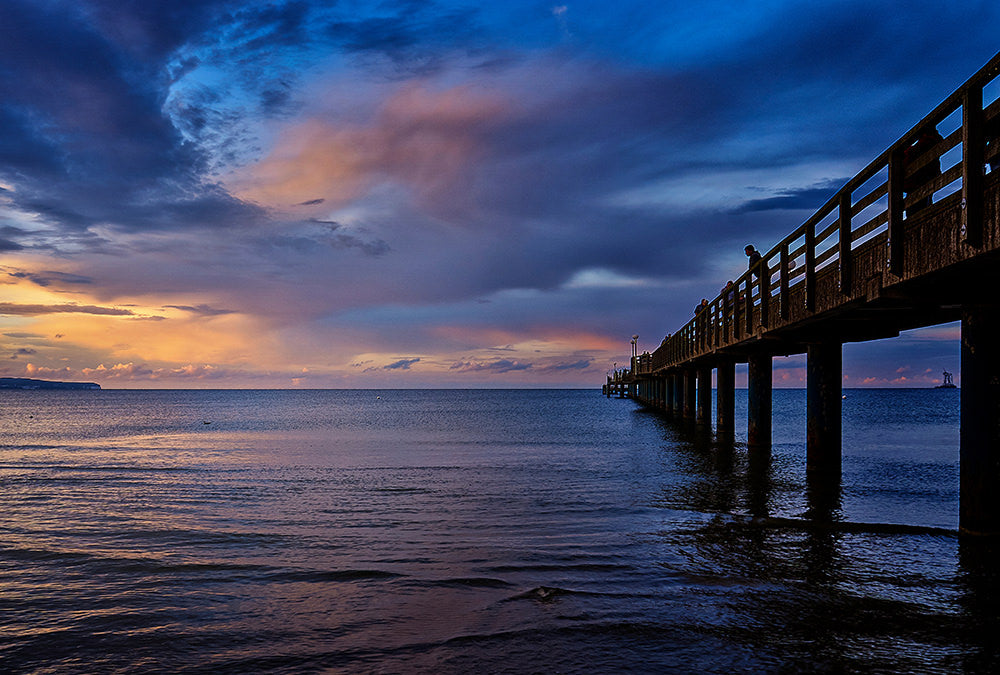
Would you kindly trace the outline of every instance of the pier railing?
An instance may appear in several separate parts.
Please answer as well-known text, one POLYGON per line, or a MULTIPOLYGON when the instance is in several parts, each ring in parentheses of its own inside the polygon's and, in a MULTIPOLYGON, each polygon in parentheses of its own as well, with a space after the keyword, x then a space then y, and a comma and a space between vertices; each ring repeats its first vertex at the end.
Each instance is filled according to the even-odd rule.
POLYGON ((1000 89, 1000 53, 835 193, 824 205, 794 231, 762 255, 761 263, 738 278, 690 321, 663 342, 650 357, 634 364, 633 374, 649 373, 684 364, 720 349, 760 339, 765 332, 806 319, 938 267, 974 256, 986 245, 995 249, 1000 242, 984 240, 983 221, 985 191, 1000 180, 1000 99, 984 106, 984 88, 1000 89), (932 215, 957 227, 959 242, 936 238, 919 229, 932 215), (907 152, 927 128, 941 133, 939 138, 916 158, 907 158, 907 152), (951 253, 943 258, 934 251, 941 245, 951 253), (987 174, 984 168, 988 162, 996 166, 987 174))

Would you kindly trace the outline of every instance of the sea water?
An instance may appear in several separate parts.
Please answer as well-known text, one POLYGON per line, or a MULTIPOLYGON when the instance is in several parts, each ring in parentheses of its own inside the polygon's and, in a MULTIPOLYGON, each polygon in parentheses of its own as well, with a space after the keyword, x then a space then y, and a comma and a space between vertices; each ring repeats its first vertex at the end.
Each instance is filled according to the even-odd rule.
POLYGON ((745 449, 745 392, 737 392, 738 433, 730 440, 590 390, 357 391, 0 391, 0 671, 22 673, 472 673, 991 672, 1000 667, 997 556, 991 544, 958 538, 958 390, 845 390, 842 480, 818 485, 805 478, 805 396, 800 390, 774 390, 774 449, 764 456, 745 449))

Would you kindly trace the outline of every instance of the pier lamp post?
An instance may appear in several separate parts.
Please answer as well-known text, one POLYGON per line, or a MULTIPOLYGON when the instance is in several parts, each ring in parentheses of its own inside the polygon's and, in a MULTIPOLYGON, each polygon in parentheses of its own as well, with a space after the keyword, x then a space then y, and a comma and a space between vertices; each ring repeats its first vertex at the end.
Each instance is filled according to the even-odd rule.
POLYGON ((637 356, 637 341, 639 336, 637 334, 632 336, 631 342, 632 350, 632 356, 633 358, 637 356))

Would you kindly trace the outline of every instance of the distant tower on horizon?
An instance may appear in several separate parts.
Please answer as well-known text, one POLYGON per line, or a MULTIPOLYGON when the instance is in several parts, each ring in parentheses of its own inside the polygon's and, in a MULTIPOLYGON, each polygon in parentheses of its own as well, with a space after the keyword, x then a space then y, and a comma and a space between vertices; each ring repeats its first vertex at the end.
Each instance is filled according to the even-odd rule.
POLYGON ((950 389, 957 388, 953 381, 953 375, 947 371, 943 371, 943 383, 935 387, 939 389, 950 389))

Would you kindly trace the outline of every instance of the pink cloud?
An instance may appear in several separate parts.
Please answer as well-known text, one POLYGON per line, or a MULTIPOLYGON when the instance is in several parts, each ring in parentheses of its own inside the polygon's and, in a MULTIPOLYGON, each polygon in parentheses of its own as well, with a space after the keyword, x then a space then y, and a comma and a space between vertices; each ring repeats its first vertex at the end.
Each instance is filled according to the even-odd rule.
POLYGON ((324 211, 361 197, 379 183, 391 179, 408 187, 420 201, 437 209, 447 208, 454 203, 454 184, 469 179, 469 165, 483 151, 483 137, 496 122, 509 116, 509 107, 498 98, 473 91, 472 87, 457 87, 441 91, 410 83, 382 104, 370 126, 348 125, 325 119, 313 118, 285 130, 270 154, 243 175, 236 177, 234 187, 243 197, 280 208, 297 207, 324 211))

